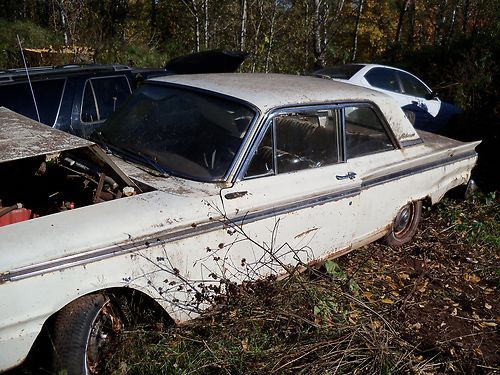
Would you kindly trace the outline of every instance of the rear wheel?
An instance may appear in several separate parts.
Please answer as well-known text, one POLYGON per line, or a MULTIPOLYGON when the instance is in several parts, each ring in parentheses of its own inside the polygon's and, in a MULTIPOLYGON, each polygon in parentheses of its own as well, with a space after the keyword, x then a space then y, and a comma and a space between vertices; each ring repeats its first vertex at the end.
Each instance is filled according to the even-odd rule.
POLYGON ((384 242, 392 246, 399 246, 410 241, 416 233, 419 222, 420 222, 422 210, 422 201, 416 201, 409 203, 400 209, 394 220, 391 230, 384 239, 384 242))
POLYGON ((123 326, 120 311, 114 303, 105 294, 91 294, 83 297, 69 304, 60 311, 55 321, 52 337, 54 348, 54 366, 56 370, 62 370, 69 375, 83 374, 88 375, 101 373, 99 366, 114 347, 114 342, 123 326))

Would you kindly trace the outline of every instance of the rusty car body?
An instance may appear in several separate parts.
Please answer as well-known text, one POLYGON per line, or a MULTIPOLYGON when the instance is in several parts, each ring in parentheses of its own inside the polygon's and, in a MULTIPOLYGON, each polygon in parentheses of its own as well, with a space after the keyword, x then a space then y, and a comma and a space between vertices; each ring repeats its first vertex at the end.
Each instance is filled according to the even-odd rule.
POLYGON ((211 74, 161 77, 147 81, 95 138, 102 146, 41 125, 5 109, 0 109, 0 198, 10 214, 16 210, 26 210, 23 220, 14 218, 0 227, 0 372, 22 363, 45 325, 49 329, 60 367, 71 373, 95 373, 99 354, 108 334, 101 334, 107 323, 117 324, 110 311, 120 310, 119 296, 141 295, 142 300, 164 310, 173 321, 181 322, 195 317, 228 282, 240 282, 274 274, 284 274, 295 267, 342 254, 382 237, 392 246, 408 242, 416 231, 423 200, 436 203, 452 188, 467 183, 477 157, 475 150, 478 142, 464 143, 414 129, 396 102, 382 93, 318 78, 267 74, 211 74))

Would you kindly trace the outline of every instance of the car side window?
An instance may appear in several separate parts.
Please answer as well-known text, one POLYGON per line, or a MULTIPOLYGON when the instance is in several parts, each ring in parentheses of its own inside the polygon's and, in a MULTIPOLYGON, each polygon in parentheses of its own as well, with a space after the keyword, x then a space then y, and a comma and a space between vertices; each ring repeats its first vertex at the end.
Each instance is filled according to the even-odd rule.
POLYGON ((402 92, 401 91, 399 84, 397 75, 395 70, 385 68, 378 67, 371 69, 367 74, 366 72, 365 78, 371 86, 398 93, 402 92))
POLYGON ((346 143, 346 150, 347 158, 352 158, 380 152, 391 150, 395 148, 387 132, 384 127, 382 122, 374 110, 369 106, 349 106, 345 108, 345 121, 346 143))
POLYGON ((131 90, 127 78, 123 76, 116 77, 94 78, 87 81, 85 87, 82 106, 82 122, 96 122, 106 120, 127 98, 131 94, 131 90))
POLYGON ((0 89, 0 103, 7 108, 31 118, 37 120, 37 114, 36 109, 37 108, 42 123, 53 126, 56 121, 57 116, 64 91, 66 79, 56 79, 37 81, 32 82, 33 92, 32 92, 28 83, 22 83, 2 86, 0 89), (37 106, 35 109, 35 104, 33 99, 34 94, 37 106))
POLYGON ((416 78, 404 72, 399 72, 399 74, 404 91, 405 94, 423 98, 425 98, 430 92, 425 86, 425 85, 416 78))
POLYGON ((81 118, 82 122, 90 123, 99 121, 96 103, 94 90, 92 85, 90 81, 87 81, 85 85, 82 106, 81 114, 81 118))
POLYGON ((338 134, 340 114, 340 109, 329 110, 307 111, 277 115, 272 121, 251 162, 245 177, 252 177, 267 174, 285 173, 324 166, 338 163, 341 159, 340 146, 338 134))
POLYGON ((273 127, 269 126, 265 134, 252 159, 245 175, 245 177, 252 177, 273 174, 275 169, 274 166, 273 139, 272 135, 273 133, 273 127))

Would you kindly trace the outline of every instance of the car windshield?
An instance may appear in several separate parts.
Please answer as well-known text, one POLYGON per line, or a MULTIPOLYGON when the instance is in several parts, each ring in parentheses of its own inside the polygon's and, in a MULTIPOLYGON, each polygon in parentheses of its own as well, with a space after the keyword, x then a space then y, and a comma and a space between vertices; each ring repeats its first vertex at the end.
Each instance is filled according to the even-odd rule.
POLYGON ((256 113, 240 102, 220 97, 204 92, 161 84, 148 83, 141 86, 125 105, 109 119, 102 129, 101 136, 113 151, 124 156, 135 154, 134 161, 149 160, 143 163, 150 167, 155 164, 158 170, 174 175, 200 181, 221 181, 228 171, 241 145, 245 135, 256 113))
POLYGON ((338 79, 343 79, 347 80, 349 79, 360 70, 363 68, 363 65, 357 64, 347 64, 343 65, 328 67, 315 71, 314 74, 331 78, 338 79))

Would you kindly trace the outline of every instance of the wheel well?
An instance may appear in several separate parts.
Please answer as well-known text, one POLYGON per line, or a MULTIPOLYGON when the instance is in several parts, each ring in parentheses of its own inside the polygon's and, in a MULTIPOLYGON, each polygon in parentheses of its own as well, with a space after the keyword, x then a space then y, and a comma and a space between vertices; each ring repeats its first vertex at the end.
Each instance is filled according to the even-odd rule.
POLYGON ((430 196, 427 196, 422 199, 422 203, 424 207, 431 207, 433 205, 432 200, 430 196))
MULTIPOLYGON (((88 294, 101 293, 119 305, 126 319, 133 320, 133 323, 139 324, 147 329, 161 330, 176 323, 162 307, 158 302, 146 294, 136 289, 130 288, 120 288, 119 287, 100 290, 88 294)), ((45 322, 33 345, 32 346, 28 355, 22 366, 28 370, 33 370, 33 374, 41 370, 51 370, 52 348, 54 347, 51 334, 57 315, 62 309, 49 317, 45 322)))
POLYGON ((156 300, 148 295, 136 289, 130 288, 110 288, 99 292, 106 294, 111 299, 117 302, 123 309, 124 314, 128 313, 132 314, 136 313, 140 319, 140 323, 148 325, 153 325, 159 328, 157 324, 161 324, 165 327, 175 324, 175 321, 170 316, 156 300))

